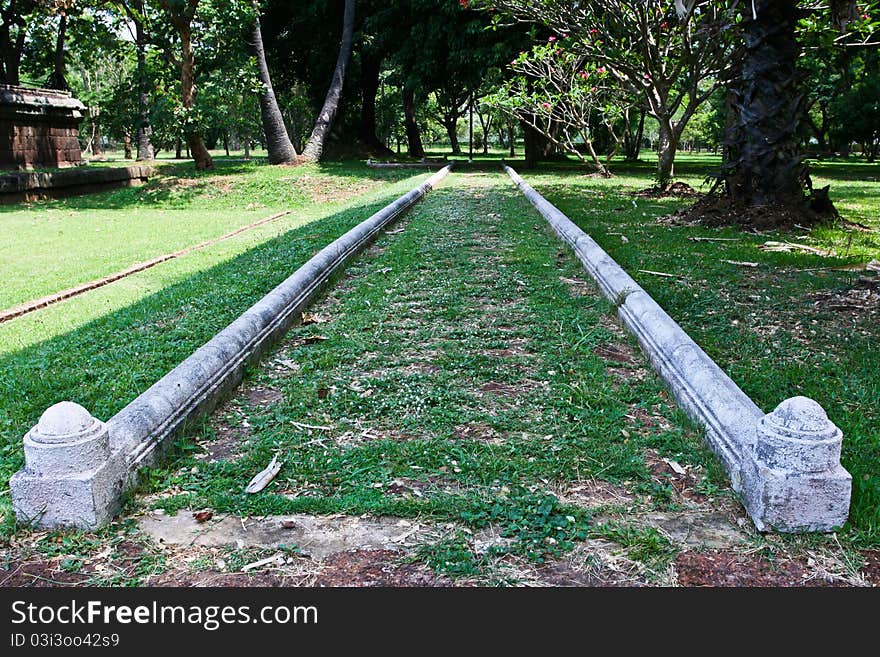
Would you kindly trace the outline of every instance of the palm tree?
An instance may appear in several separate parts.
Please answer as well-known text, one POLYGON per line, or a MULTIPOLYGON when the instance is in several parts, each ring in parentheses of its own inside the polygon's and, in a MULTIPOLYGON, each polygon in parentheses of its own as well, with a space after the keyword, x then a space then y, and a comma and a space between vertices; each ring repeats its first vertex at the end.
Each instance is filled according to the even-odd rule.
POLYGON ((252 46, 257 61, 262 90, 259 95, 263 129, 265 134, 269 163, 274 164, 287 163, 295 161, 297 153, 288 135, 282 115, 275 96, 266 60, 261 32, 259 4, 254 0, 254 8, 256 13, 252 35, 252 46))
POLYGON ((354 28, 355 6, 355 0, 346 0, 343 21, 342 41, 332 80, 322 108, 316 120, 310 137, 303 151, 304 156, 313 160, 321 160, 325 143, 328 136, 339 105, 347 67, 351 54, 354 28))

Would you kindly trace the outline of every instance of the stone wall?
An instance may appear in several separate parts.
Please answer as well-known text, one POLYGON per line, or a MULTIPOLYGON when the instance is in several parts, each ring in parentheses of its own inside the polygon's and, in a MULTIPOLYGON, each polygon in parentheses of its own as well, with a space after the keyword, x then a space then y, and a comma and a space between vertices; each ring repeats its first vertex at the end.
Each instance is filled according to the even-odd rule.
POLYGON ((153 167, 145 165, 133 165, 124 167, 84 167, 62 171, 22 172, 0 174, 0 205, 33 201, 50 198, 60 198, 103 191, 109 189, 126 186, 135 186, 145 183, 154 171, 153 167))
POLYGON ((82 163, 81 149, 78 138, 80 124, 83 119, 84 105, 68 93, 52 90, 0 85, 0 169, 29 169, 45 167, 62 167, 75 166, 82 163))

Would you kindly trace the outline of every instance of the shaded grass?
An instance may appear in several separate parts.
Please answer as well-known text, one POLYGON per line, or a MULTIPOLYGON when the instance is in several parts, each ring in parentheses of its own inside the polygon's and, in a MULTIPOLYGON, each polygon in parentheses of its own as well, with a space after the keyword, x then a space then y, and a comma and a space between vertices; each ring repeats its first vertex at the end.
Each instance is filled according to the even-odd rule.
MULTIPOLYGON (((68 333, 0 357, 0 480, 5 482, 22 463, 21 438, 46 408, 61 400, 75 400, 101 419, 109 418, 284 279, 322 247, 413 186, 410 179, 392 186, 368 205, 350 208, 324 218, 320 223, 296 229, 254 247, 222 263, 190 275, 126 307, 100 317, 68 333)), ((0 497, 0 515, 11 518, 8 489, 0 497)))
POLYGON ((277 390, 282 399, 266 406, 241 395, 188 436, 176 460, 157 470, 144 490, 149 504, 172 512, 183 508, 208 508, 231 514, 342 513, 422 517, 472 528, 498 527, 505 542, 483 555, 460 536, 424 549, 421 557, 445 573, 461 577, 487 568, 487 557, 510 553, 538 562, 562 553, 588 534, 589 515, 583 508, 561 504, 553 489, 594 477, 633 489, 647 508, 674 508, 672 489, 654 479, 644 463, 644 448, 651 446, 683 463, 702 465, 710 482, 723 483, 722 472, 684 416, 669 403, 661 384, 652 373, 622 377, 607 370, 609 363, 592 352, 601 344, 633 341, 605 327, 611 306, 596 295, 575 296, 562 279, 584 276, 578 262, 563 252, 551 232, 503 175, 458 174, 411 212, 404 232, 381 240, 316 307, 330 322, 294 327, 280 347, 249 378, 247 387, 277 390), (204 462, 202 449, 216 438, 220 425, 245 428, 249 437, 235 460, 204 462), (244 495, 244 484, 276 454, 285 466, 264 494, 244 495), (668 417, 669 428, 641 431, 628 416, 637 407, 668 417), (304 425, 330 427, 316 431, 304 425))
POLYGON ((218 160, 215 171, 197 173, 190 163, 163 164, 145 186, 124 188, 95 194, 0 207, 0 276, 5 282, 0 291, 0 308, 5 308, 119 271, 133 264, 209 240, 283 210, 296 210, 296 215, 278 220, 278 226, 290 228, 303 219, 301 213, 312 214, 313 207, 360 196, 413 173, 373 170, 358 162, 342 162, 291 167, 274 167, 259 163, 218 160))
MULTIPOLYGON (((584 177, 564 168, 549 167, 526 176, 529 182, 587 232, 657 300, 761 408, 769 411, 789 396, 804 395, 819 401, 845 433, 842 463, 853 475, 852 515, 843 533, 856 544, 867 548, 880 545, 880 382, 880 347, 877 312, 832 308, 827 296, 847 292, 863 274, 831 268, 862 263, 880 256, 880 185, 876 181, 880 167, 831 162, 816 168, 815 184, 831 184, 831 194, 846 219, 867 225, 871 231, 853 230, 844 224, 791 233, 744 233, 733 228, 715 229, 663 225, 655 220, 685 204, 682 200, 633 198, 632 191, 649 186, 650 178, 623 171, 610 181, 584 177), (769 240, 794 242, 835 251, 835 258, 810 254, 765 252, 756 248, 769 240), (692 237, 726 238, 733 241, 695 242, 692 237), (677 278, 658 277, 639 270, 661 271, 677 278), (759 263, 755 268, 731 264, 727 261, 759 263), (875 180, 850 180, 855 174, 875 180)), ((696 186, 701 179, 690 173, 679 177, 696 186)))

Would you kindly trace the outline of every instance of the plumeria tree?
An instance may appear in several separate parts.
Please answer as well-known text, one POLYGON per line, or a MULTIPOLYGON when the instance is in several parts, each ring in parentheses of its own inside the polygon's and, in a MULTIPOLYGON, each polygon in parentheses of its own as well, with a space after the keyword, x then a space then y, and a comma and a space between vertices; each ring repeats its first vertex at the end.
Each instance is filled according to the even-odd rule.
POLYGON ((686 2, 667 0, 593 0, 589 2, 571 2, 567 0, 485 0, 482 4, 491 6, 519 19, 543 24, 566 42, 566 49, 589 66, 604 69, 622 90, 632 94, 659 125, 657 182, 662 189, 670 186, 674 173, 674 159, 683 130, 696 111, 734 73, 736 58, 736 28, 740 0, 693 0, 686 2))
POLYGON ((509 64, 514 75, 500 85, 496 92, 483 100, 534 129, 558 147, 584 161, 588 159, 602 175, 609 175, 607 167, 600 159, 593 145, 592 127, 602 122, 617 140, 613 127, 622 114, 628 99, 606 67, 586 60, 576 47, 571 49, 571 39, 551 36, 547 43, 534 46, 530 51, 522 53, 509 64))

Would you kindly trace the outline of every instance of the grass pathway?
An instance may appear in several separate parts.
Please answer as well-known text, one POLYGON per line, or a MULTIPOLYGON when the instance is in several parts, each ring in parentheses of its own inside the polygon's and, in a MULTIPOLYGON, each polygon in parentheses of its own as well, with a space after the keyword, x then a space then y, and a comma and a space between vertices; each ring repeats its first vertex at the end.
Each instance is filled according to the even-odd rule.
POLYGON ((357 262, 276 351, 208 425, 192 434, 186 444, 200 445, 157 476, 142 504, 167 511, 202 508, 242 516, 300 513, 387 516, 413 519, 446 529, 409 552, 441 575, 500 582, 505 565, 553 562, 584 539, 612 538, 634 547, 647 572, 661 575, 675 550, 656 528, 631 526, 611 519, 616 510, 671 512, 704 506, 709 496, 726 495, 720 471, 632 343, 610 317, 608 304, 503 174, 455 174, 357 262), (276 452, 285 465, 277 480, 261 495, 247 497, 239 492, 276 452), (678 480, 662 458, 681 464, 687 475, 678 480), (479 533, 492 528, 493 541, 479 533))
POLYGON ((235 396, 182 438, 174 458, 151 475, 118 522, 94 534, 25 533, 13 538, 16 568, 0 584, 26 583, 35 577, 82 584, 214 585, 671 584, 784 584, 858 582, 857 564, 847 563, 823 537, 758 537, 730 492, 722 470, 664 388, 580 266, 503 174, 454 173, 361 256, 248 377, 235 396), (243 486, 277 454, 284 465, 278 477, 259 495, 244 495, 243 486), (265 564, 246 573, 242 566, 260 561, 265 564))

